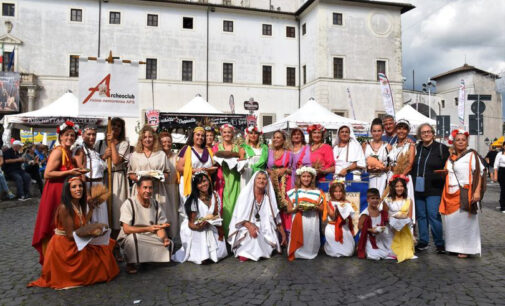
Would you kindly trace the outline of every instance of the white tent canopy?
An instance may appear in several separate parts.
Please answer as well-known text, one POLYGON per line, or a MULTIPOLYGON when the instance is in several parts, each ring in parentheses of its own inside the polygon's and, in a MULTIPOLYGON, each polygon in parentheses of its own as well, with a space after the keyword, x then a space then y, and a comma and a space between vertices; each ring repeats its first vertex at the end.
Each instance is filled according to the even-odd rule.
POLYGON ((62 123, 67 119, 75 121, 77 124, 82 125, 90 124, 100 126, 107 126, 107 119, 88 116, 80 116, 78 113, 78 98, 70 92, 67 92, 55 101, 48 105, 37 110, 29 112, 10 115, 6 115, 4 118, 4 128, 14 128, 28 130, 32 128, 36 131, 54 131, 54 128, 62 123))
POLYGON ((411 133, 415 133, 417 129, 417 127, 424 123, 428 123, 432 126, 436 126, 436 120, 427 117, 415 110, 412 106, 408 105, 405 105, 402 109, 397 112, 395 117, 396 121, 403 119, 409 121, 411 128, 411 133))
POLYGON ((223 112, 219 110, 203 99, 200 95, 196 95, 196 96, 182 107, 175 112, 180 113, 198 113, 219 114, 223 114, 223 112))
POLYGON ((270 125, 263 127, 263 133, 270 133, 279 130, 314 124, 321 124, 327 129, 336 129, 343 123, 351 124, 355 130, 365 130, 368 123, 340 116, 335 114, 318 103, 312 98, 294 113, 270 125))

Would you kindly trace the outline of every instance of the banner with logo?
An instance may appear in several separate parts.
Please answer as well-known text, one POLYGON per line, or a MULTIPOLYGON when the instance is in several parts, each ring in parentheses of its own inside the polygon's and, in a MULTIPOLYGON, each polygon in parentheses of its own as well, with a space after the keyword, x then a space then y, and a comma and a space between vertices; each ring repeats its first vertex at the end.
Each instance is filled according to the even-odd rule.
POLYGON ((381 88, 382 97, 383 97, 384 108, 387 114, 392 115, 390 116, 395 116, 394 104, 391 87, 389 82, 385 74, 381 73, 378 74, 381 88))
POLYGON ((201 125, 209 124, 213 126, 219 127, 224 124, 231 124, 237 129, 242 132, 247 128, 247 114, 194 114, 172 113, 165 113, 161 112, 159 115, 159 126, 168 130, 171 130, 175 128, 189 129, 201 125))
POLYGON ((464 79, 461 79, 459 88, 458 103, 458 115, 459 123, 463 128, 465 124, 465 113, 466 91, 464 79))
POLYGON ((102 60, 94 61, 89 61, 86 59, 80 59, 79 64, 79 115, 92 116, 127 117, 139 118, 138 79, 138 63, 124 63, 117 61, 111 64, 102 60))
POLYGON ((19 92, 20 78, 20 74, 15 72, 0 72, 0 113, 4 113, 19 112, 19 99, 20 101, 19 92))

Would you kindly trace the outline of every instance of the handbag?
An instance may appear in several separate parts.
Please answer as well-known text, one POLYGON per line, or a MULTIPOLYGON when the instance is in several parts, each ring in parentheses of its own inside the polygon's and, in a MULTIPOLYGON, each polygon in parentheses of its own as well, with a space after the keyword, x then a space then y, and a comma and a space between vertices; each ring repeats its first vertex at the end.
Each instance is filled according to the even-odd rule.
POLYGON ((430 155, 431 151, 432 148, 430 146, 430 150, 429 150, 424 162, 424 167, 423 171, 422 176, 420 176, 419 171, 420 162, 422 153, 422 149, 421 147, 420 154, 420 155, 418 159, 417 172, 415 184, 414 188, 415 192, 425 192, 425 179, 426 167, 428 159, 430 155))
MULTIPOLYGON (((471 214, 477 214, 477 212, 479 208, 479 202, 470 203, 469 198, 469 192, 473 192, 473 186, 469 185, 467 185, 461 186, 461 185, 458 178, 455 171, 454 171, 454 175, 458 184, 460 193, 460 208, 461 210, 469 212, 471 214)), ((450 160, 453 166, 454 168, 454 161, 450 160)), ((471 158, 470 160, 470 170, 471 168, 471 158)), ((476 167, 479 167, 477 162, 476 167)), ((473 173, 469 173, 472 175, 473 177, 473 173)), ((480 172, 474 171, 478 173, 480 172)), ((478 162, 477 159, 475 160, 478 162)), ((475 169, 478 170, 477 168, 475 169)))
POLYGON ((415 182, 415 188, 414 188, 416 192, 424 192, 425 190, 425 178, 422 176, 417 176, 415 182))

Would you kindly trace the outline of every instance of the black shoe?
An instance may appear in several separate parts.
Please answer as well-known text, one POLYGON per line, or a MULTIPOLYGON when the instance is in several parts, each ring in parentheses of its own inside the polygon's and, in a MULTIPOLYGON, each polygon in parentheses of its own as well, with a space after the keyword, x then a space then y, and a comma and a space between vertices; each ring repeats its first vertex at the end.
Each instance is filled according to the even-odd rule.
POLYGON ((436 249, 437 254, 444 254, 446 253, 445 248, 444 246, 437 246, 436 249))
POLYGON ((415 247, 416 250, 419 251, 423 251, 427 249, 428 249, 428 245, 427 243, 419 242, 415 247))

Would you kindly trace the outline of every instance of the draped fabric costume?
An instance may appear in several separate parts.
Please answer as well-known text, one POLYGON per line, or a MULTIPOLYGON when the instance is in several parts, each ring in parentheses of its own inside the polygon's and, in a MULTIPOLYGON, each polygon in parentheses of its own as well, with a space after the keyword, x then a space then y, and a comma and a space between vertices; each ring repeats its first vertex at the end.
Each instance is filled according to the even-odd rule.
MULTIPOLYGON (((144 152, 140 153, 135 152, 131 154, 128 169, 128 173, 132 173, 136 174, 142 171, 158 170, 164 173, 170 173, 170 166, 166 154, 162 151, 158 151, 156 152, 151 152, 151 154, 148 158, 144 152)), ((169 212, 177 211, 177 203, 169 203, 169 189, 167 184, 156 179, 153 179, 153 197, 160 205, 163 209, 164 216, 169 212)), ((131 196, 135 198, 137 194, 137 184, 133 184, 131 192, 131 196)), ((170 237, 173 238, 177 233, 170 230, 169 229, 170 237)), ((176 220, 176 218, 171 216, 171 219, 176 220)))
POLYGON ((352 218, 354 214, 354 210, 351 203, 346 201, 342 202, 338 201, 331 201, 329 205, 330 211, 335 211, 336 215, 335 220, 330 220, 325 228, 325 233, 326 241, 324 247, 325 252, 328 256, 337 257, 346 256, 344 257, 353 256, 355 245, 352 218))
MULTIPOLYGON (((408 142, 399 147, 397 142, 395 142, 392 147, 388 155, 389 161, 391 166, 395 166, 399 156, 403 154, 409 154, 410 147, 415 145, 408 142)), ((407 177, 409 181, 406 186, 407 190, 408 198, 411 199, 412 209, 412 220, 414 224, 416 219, 415 214, 415 195, 413 182, 412 178, 410 174, 408 174, 407 177)), ((388 180, 394 175, 393 171, 388 171, 388 180)))
POLYGON ((291 182, 291 186, 289 186, 289 189, 295 188, 295 184, 296 172, 297 169, 303 166, 309 166, 309 168, 312 164, 311 161, 311 157, 310 146, 308 145, 304 145, 298 152, 294 152, 294 151, 291 152, 292 160, 291 164, 292 168, 292 172, 291 176, 292 178, 291 182))
POLYGON ((380 211, 379 216, 371 217, 367 208, 360 214, 360 218, 365 215, 365 219, 361 231, 357 249, 358 258, 365 258, 375 260, 385 259, 387 258, 392 259, 395 257, 393 252, 391 249, 392 237, 392 233, 388 226, 388 213, 384 210, 380 211), (376 228, 380 226, 385 228, 383 232, 373 234, 368 232, 368 229, 376 228))
MULTIPOLYGON (((288 248, 288 259, 291 261, 297 258, 308 259, 312 259, 316 257, 319 251, 321 241, 319 229, 320 224, 319 211, 312 208, 311 210, 299 211, 293 214, 292 228, 288 248)), ((324 205, 323 220, 326 219, 326 198, 324 192, 318 189, 305 190, 296 188, 288 191, 288 195, 289 199, 295 208, 303 204, 324 205)))
MULTIPOLYGON (((42 264, 44 260, 44 255, 47 244, 54 233, 55 225, 54 221, 55 219, 55 213, 57 208, 61 202, 61 195, 65 178, 64 176, 63 178, 47 179, 44 188, 40 201, 32 242, 32 246, 39 252, 39 263, 42 264)), ((74 168, 75 167, 69 153, 63 147, 59 146, 54 149, 54 151, 60 150, 62 154, 62 158, 60 166, 56 171, 66 171, 74 168)))
MULTIPOLYGON (((280 158, 275 159, 275 154, 273 150, 269 150, 267 166, 268 169, 287 168, 291 168, 292 164, 291 152, 286 150, 284 152, 280 158)), ((277 185, 273 181, 274 186, 278 185, 278 188, 274 187, 275 192, 278 205, 282 205, 279 202, 281 198, 287 200, 287 196, 286 192, 288 191, 292 181, 295 177, 291 177, 291 172, 286 171, 284 175, 284 180, 281 175, 276 178, 271 179, 277 179, 277 185), (283 187, 284 193, 282 190, 283 187)), ((283 226, 286 231, 289 232, 291 231, 292 222, 292 218, 290 213, 289 215, 285 210, 281 210, 280 214, 283 226)))
MULTIPOLYGON (((100 282, 108 282, 115 278, 119 273, 119 269, 112 252, 115 244, 115 240, 109 239, 109 245, 95 245, 89 244, 79 252, 75 241, 67 238, 62 220, 56 214, 56 233, 51 239, 48 245, 42 268, 41 277, 37 280, 28 284, 28 286, 49 287, 56 289, 61 289, 94 284, 100 282)), ((75 213, 73 219, 74 231, 86 223, 85 216, 75 213)), ((57 209, 66 209, 62 205, 57 209)))
POLYGON ((241 174, 241 189, 245 187, 255 173, 260 170, 265 170, 267 165, 268 155, 268 146, 262 143, 258 149, 246 144, 241 145, 245 152, 245 157, 248 161, 248 167, 245 168, 241 174))
MULTIPOLYGON (((86 186, 88 192, 91 190, 92 186, 99 185, 103 185, 103 178, 104 172, 107 168, 106 163, 101 159, 99 154, 95 150, 87 148, 85 144, 81 147, 85 157, 85 166, 91 170, 91 171, 85 174, 87 179, 86 186)), ((109 225, 108 210, 106 202, 102 202, 99 206, 93 209, 93 214, 91 220, 92 223, 101 223, 109 225)))
MULTIPOLYGON (((323 144, 315 150, 311 150, 310 158, 312 167, 316 168, 320 167, 321 171, 331 167, 335 166, 335 160, 333 154, 332 147, 327 144, 323 144)), ((318 175, 317 180, 324 180, 324 176, 318 175)))
POLYGON ((187 198, 191 193, 192 170, 202 168, 208 168, 212 167, 213 163, 212 156, 213 152, 208 148, 204 148, 201 156, 195 149, 190 146, 184 146, 179 153, 178 157, 184 160, 184 166, 183 175, 180 177, 179 188, 180 201, 179 212, 181 219, 186 217, 184 210, 184 205, 187 198))
MULTIPOLYGON (((227 255, 226 243, 223 236, 220 241, 219 238, 218 229, 213 225, 209 224, 204 230, 200 231, 193 230, 189 228, 189 217, 184 219, 181 225, 181 230, 180 234, 182 246, 173 256, 173 260, 177 262, 181 262, 189 261, 197 264, 201 264, 206 260, 212 260, 213 262, 217 262, 221 259, 226 257, 227 255)), ((213 192, 210 206, 207 206, 204 202, 199 199, 197 204, 193 202, 191 205, 191 211, 197 213, 194 221, 196 222, 199 218, 203 218, 209 215, 216 215, 220 217, 221 203, 220 199, 216 192, 213 192)))
POLYGON ((168 177, 164 182, 167 193, 166 204, 164 208, 167 219, 170 226, 168 229, 169 236, 174 239, 179 240, 180 223, 179 218, 179 190, 178 178, 176 168, 176 161, 177 157, 176 154, 172 154, 169 158, 167 155, 169 170, 168 177))
POLYGON ((277 226, 281 224, 279 212, 276 201, 273 187, 269 178, 265 194, 261 203, 256 202, 254 191, 254 182, 256 175, 261 172, 256 172, 247 185, 241 192, 237 201, 233 215, 230 224, 230 232, 228 238, 228 242, 236 257, 244 257, 252 260, 257 261, 261 258, 270 258, 273 251, 281 252, 281 248, 277 232, 277 226), (258 229, 258 236, 255 238, 251 237, 248 230, 244 225, 245 222, 249 222, 255 225, 258 229))
POLYGON ((470 150, 462 154, 458 159, 454 154, 446 164, 446 168, 448 172, 439 210, 442 216, 444 234, 445 246, 446 251, 463 254, 481 254, 481 242, 479 220, 478 214, 472 214, 466 211, 461 210, 460 188, 470 188, 469 197, 473 196, 472 186, 477 175, 482 175, 484 167, 479 158, 475 156, 476 152, 470 150), (476 159, 479 164, 477 167, 476 163, 476 159), (475 170, 480 169, 479 173, 475 170))
MULTIPOLYGON (((339 147, 340 140, 337 138, 335 142, 335 146, 333 149, 333 155, 335 162, 335 174, 339 174, 343 169, 347 168, 355 162, 359 168, 366 168, 365 160, 362 148, 355 136, 351 126, 344 124, 337 129, 339 130, 344 127, 347 127, 350 131, 350 138, 348 143, 344 147, 339 147)), ((357 169, 352 171, 352 174, 359 175, 361 170, 357 169)))
MULTIPOLYGON (((383 142, 379 149, 376 151, 374 151, 370 143, 367 142, 365 148, 364 157, 368 167, 369 158, 375 158, 385 166, 389 165, 388 164, 388 156, 387 143, 383 142)), ((388 176, 386 171, 376 172, 369 172, 369 188, 375 188, 379 190, 381 197, 387 185, 387 180, 388 176)))
MULTIPOLYGON (((129 186, 126 173, 130 155, 130 146, 128 141, 124 140, 115 145, 115 146, 119 156, 123 159, 123 162, 118 165, 112 164, 111 174, 112 178, 112 221, 111 228, 118 231, 121 227, 119 220, 120 217, 121 207, 124 202, 128 197, 129 193, 129 186)), ((100 155, 104 155, 107 146, 103 141, 99 141, 95 146, 95 148, 100 155)), ((105 183, 108 184, 108 173, 105 171, 105 183)))
MULTIPOLYGON (((232 216, 235 204, 239 194, 240 190, 240 174, 236 168, 230 170, 227 163, 223 163, 221 167, 219 167, 217 174, 217 180, 215 184, 215 187, 223 201, 222 209, 223 227, 225 233, 228 234, 228 226, 232 216)), ((224 147, 222 143, 213 146, 213 152, 224 151, 224 147)), ((239 153, 239 147, 234 144, 231 152, 239 153)))
MULTIPOLYGON (((170 249, 173 245, 172 241, 169 247, 165 247, 161 238, 155 233, 148 232, 125 234, 123 227, 118 237, 118 242, 124 252, 127 263, 162 262, 169 262, 171 253, 170 249)), ((150 205, 146 208, 138 201, 137 197, 133 197, 126 200, 121 207, 121 215, 120 222, 132 226, 143 227, 159 224, 168 223, 163 209, 154 199, 150 199, 150 205)))
POLYGON ((389 209, 389 224, 390 228, 393 232, 393 239, 391 244, 391 248, 396 257, 399 262, 414 258, 414 240, 410 226, 412 222, 411 218, 402 219, 398 219, 393 216, 397 213, 408 214, 411 203, 412 203, 410 199, 399 199, 393 200, 388 197, 385 202, 389 209))

